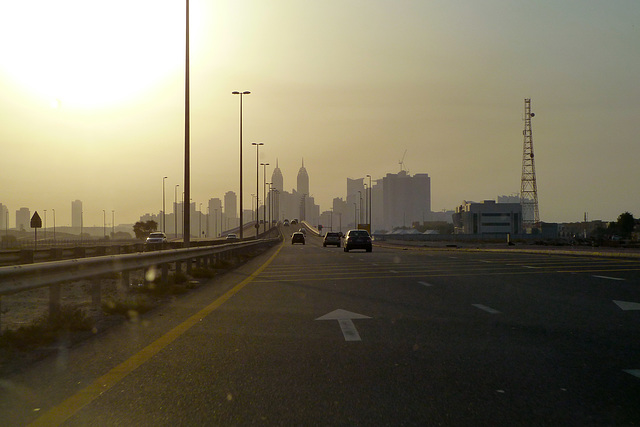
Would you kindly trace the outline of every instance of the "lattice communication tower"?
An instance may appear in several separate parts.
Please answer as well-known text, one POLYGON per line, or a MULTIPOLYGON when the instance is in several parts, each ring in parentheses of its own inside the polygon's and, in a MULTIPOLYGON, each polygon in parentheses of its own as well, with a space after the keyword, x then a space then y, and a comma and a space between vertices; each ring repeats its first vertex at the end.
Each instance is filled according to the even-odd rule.
POLYGON ((531 123, 531 118, 535 116, 531 111, 531 99, 524 99, 524 121, 525 123, 523 132, 524 138, 522 164, 522 169, 520 199, 523 212, 523 226, 526 231, 540 228, 537 188, 531 123))

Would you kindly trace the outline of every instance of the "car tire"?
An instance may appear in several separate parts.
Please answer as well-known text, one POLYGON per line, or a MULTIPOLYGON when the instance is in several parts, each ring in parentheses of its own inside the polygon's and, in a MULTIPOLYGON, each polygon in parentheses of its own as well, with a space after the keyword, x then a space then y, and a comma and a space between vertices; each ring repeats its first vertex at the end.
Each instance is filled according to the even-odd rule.
POLYGON ((323 244, 323 247, 326 247, 326 244, 323 244))
POLYGON ((336 245, 338 249, 339 248, 342 246, 339 244, 336 245))
POLYGON ((349 251, 347 247, 345 245, 344 250, 344 252, 348 252, 349 251))

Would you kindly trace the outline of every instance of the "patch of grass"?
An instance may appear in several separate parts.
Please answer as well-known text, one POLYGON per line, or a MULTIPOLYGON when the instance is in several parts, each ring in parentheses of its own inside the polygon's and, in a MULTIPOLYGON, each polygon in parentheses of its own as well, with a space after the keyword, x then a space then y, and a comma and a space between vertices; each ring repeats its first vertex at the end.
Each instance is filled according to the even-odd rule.
POLYGON ((38 318, 32 323, 14 330, 5 330, 0 336, 0 347, 5 348, 13 348, 19 350, 28 350, 44 346, 49 345, 56 341, 60 334, 66 332, 72 332, 89 331, 94 328, 95 322, 91 317, 87 317, 85 313, 80 307, 74 306, 61 306, 60 310, 57 314, 51 315, 45 314, 38 318))

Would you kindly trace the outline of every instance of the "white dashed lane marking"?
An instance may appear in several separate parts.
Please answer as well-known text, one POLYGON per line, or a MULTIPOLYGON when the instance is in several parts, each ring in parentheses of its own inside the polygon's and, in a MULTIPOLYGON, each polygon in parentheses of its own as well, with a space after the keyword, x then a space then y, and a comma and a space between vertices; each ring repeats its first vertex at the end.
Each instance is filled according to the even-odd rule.
POLYGON ((593 275, 593 277, 598 278, 610 280, 622 281, 626 280, 623 278, 611 277, 609 276, 593 275))
POLYGON ((471 304, 475 307, 479 309, 487 312, 491 314, 498 314, 501 312, 490 307, 480 304, 471 304))

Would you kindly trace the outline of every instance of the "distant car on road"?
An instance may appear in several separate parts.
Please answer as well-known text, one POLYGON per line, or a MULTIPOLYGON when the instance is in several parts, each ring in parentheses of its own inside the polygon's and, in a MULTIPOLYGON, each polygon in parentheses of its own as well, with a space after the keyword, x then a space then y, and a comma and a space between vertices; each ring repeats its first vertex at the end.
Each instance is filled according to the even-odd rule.
POLYGON ((237 235, 232 233, 233 234, 229 234, 226 236, 226 240, 231 241, 235 241, 239 240, 239 239, 237 235))
POLYGON ((294 232, 292 235, 291 241, 292 245, 295 243, 302 243, 304 246, 305 242, 305 236, 303 233, 299 232, 294 232))
POLYGON ((323 247, 325 247, 328 245, 336 245, 336 247, 340 247, 341 245, 341 238, 340 233, 336 232, 327 232, 324 237, 323 242, 323 247))
POLYGON ((153 232, 151 233, 150 233, 146 240, 146 244, 152 245, 155 244, 162 244, 167 242, 167 238, 165 234, 162 232, 153 232))
POLYGON ((344 251, 347 252, 352 249, 364 249, 368 252, 372 252, 372 242, 371 238, 369 234, 366 230, 348 230, 344 237, 344 251))
POLYGON ((294 225, 298 224, 298 219, 293 219, 291 222, 292 225, 294 225))
POLYGON ((283 222, 283 226, 284 226, 288 227, 290 224, 288 219, 285 219, 283 222))

